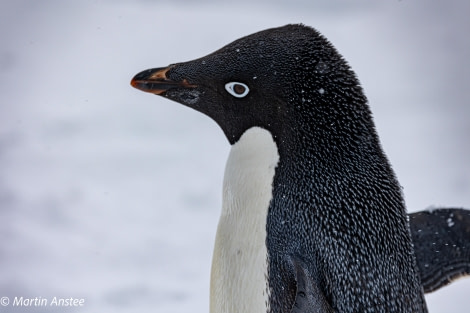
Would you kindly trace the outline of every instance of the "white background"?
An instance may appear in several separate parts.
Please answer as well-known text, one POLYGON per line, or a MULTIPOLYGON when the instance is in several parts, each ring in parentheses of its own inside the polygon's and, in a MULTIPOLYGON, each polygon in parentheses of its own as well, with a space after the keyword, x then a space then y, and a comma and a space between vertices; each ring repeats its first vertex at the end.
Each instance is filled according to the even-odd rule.
MULTIPOLYGON (((85 298, 85 306, 78 308, 0 308, 0 312, 162 312, 169 313, 208 312, 210 262, 221 200, 221 183, 229 144, 215 123, 206 116, 175 103, 131 88, 128 81, 139 71, 203 56, 242 36, 267 28, 302 22, 318 29, 336 46, 357 73, 368 96, 382 142, 403 187, 409 210, 414 211, 437 205, 470 207, 470 122, 470 35, 470 2, 465 0, 339 1, 244 1, 110 1, 11 1, 1 0, 0 5, 0 296, 85 298)), ((429 312, 467 312, 470 305, 470 277, 427 296, 429 312)))

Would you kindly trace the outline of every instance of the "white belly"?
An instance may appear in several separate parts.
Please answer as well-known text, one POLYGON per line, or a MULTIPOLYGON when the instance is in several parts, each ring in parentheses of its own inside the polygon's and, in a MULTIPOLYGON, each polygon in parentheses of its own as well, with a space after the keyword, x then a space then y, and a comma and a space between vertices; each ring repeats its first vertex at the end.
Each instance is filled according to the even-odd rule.
POLYGON ((225 170, 223 189, 223 202, 222 211, 217 231, 213 257, 211 277, 210 308, 210 313, 256 313, 267 312, 268 300, 267 271, 268 257, 266 245, 266 220, 270 201, 272 197, 272 185, 275 169, 279 159, 277 147, 269 131, 257 127, 253 127, 245 132, 237 143, 232 146, 225 170))

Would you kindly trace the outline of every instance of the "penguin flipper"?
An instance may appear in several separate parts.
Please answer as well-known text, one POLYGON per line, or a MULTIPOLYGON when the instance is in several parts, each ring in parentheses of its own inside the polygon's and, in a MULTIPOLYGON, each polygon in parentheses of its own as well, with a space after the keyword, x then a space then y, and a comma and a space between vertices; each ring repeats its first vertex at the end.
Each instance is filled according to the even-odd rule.
POLYGON ((411 234, 414 245, 414 249, 421 280, 425 293, 429 293, 447 285, 461 276, 470 275, 470 210, 445 208, 428 211, 422 211, 410 214, 409 213, 411 234))
POLYGON ((333 310, 326 300, 324 295, 321 291, 317 284, 310 275, 308 270, 303 262, 300 259, 292 257, 291 260, 293 264, 296 278, 296 284, 297 288, 296 292, 295 301, 291 313, 333 313, 333 310))

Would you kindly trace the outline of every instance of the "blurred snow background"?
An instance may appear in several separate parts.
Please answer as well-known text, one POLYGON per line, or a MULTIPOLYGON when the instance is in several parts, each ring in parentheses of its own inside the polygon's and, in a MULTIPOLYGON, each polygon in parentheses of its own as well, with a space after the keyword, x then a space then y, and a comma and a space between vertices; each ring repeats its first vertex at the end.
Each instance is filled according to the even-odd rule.
MULTIPOLYGON (((165 99, 140 92, 128 86, 130 79, 141 70, 200 57, 240 37, 266 28, 301 22, 317 28, 338 48, 359 76, 370 102, 382 143, 403 186, 409 211, 421 210, 431 205, 470 206, 470 122, 470 36, 469 1, 431 1, 422 0, 382 1, 280 1, 131 1, 119 0, 50 1, 2 0, 0 8, 0 296, 85 298, 85 306, 77 308, 58 308, 57 312, 208 312, 209 278, 212 248, 219 212, 222 177, 229 146, 221 131, 208 117, 165 99)), ((470 305, 470 281, 467 277, 427 297, 430 312, 467 312, 470 305)), ((14 308, 0 306, 0 312, 56 312, 50 308, 14 308)))

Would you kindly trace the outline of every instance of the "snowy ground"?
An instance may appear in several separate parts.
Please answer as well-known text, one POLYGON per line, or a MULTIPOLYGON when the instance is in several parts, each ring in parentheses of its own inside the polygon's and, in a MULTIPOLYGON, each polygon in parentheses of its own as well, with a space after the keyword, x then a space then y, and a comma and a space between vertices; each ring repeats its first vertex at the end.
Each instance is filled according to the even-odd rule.
MULTIPOLYGON (((84 306, 72 308, 0 306, 0 312, 163 312, 167 313, 208 312, 208 296, 211 253, 219 211, 222 176, 229 146, 220 130, 209 118, 170 101, 137 91, 128 85, 132 76, 142 70, 202 56, 237 38, 265 28, 300 22, 316 27, 331 40, 356 71, 368 95, 383 144, 403 186, 410 212, 434 205, 470 206, 470 122, 470 72, 469 1, 431 1, 422 0, 382 1, 245 1, 144 1, 19 1, 0 1, 0 297, 41 297, 50 301, 54 296, 86 299, 84 306)), ((467 312, 470 305, 470 281, 468 277, 427 297, 430 312, 467 312)))

